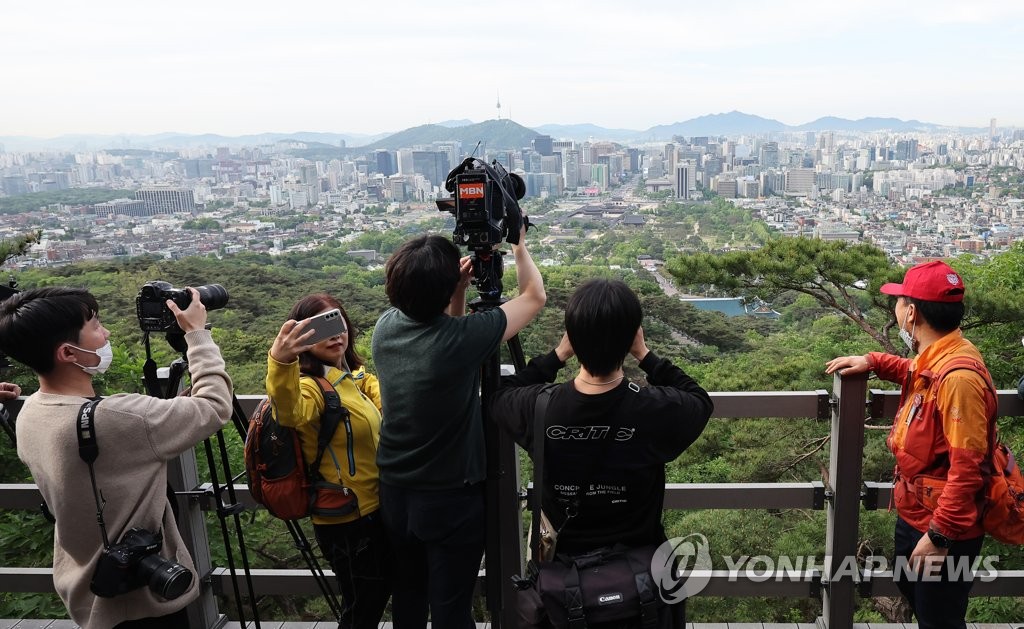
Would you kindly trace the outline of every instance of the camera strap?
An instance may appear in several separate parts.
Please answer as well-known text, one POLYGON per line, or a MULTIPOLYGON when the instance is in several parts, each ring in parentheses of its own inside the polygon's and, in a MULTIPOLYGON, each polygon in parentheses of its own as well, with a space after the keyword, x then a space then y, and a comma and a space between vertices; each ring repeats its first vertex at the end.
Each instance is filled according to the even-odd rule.
POLYGON ((101 493, 97 487, 94 468, 93 464, 98 457, 99 450, 94 425, 95 412, 100 400, 91 400, 81 406, 76 421, 76 427, 80 458, 88 465, 90 478, 97 510, 96 517, 101 533, 104 548, 109 548, 109 541, 102 513, 105 503, 101 493))

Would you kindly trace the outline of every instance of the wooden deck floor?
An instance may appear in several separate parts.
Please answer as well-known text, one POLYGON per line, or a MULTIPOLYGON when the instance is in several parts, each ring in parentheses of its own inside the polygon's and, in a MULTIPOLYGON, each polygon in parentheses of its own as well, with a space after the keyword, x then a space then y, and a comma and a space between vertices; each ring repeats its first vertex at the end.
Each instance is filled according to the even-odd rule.
MULTIPOLYGON (((811 623, 805 624, 787 623, 687 623, 687 629, 817 629, 817 625, 811 623)), ((77 625, 70 620, 0 619, 0 629, 79 629, 77 625)), ((260 623, 262 629, 336 629, 337 623, 324 621, 316 622, 298 622, 264 621, 260 623)), ((1024 629, 1024 623, 1003 623, 983 624, 967 623, 967 629, 1024 629)), ((916 624, 873 624, 855 623, 852 629, 916 629, 916 624)), ((228 622, 225 629, 241 629, 238 622, 228 622)), ((383 623, 380 629, 392 629, 391 623, 383 623)), ((478 629, 489 629, 490 624, 477 624, 478 629)))

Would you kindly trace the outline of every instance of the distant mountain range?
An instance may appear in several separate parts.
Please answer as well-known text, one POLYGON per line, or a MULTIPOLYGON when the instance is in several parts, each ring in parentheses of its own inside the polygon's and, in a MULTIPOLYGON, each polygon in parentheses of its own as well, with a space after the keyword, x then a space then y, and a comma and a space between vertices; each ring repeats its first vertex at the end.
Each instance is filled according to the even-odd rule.
POLYGON ((493 120, 477 123, 467 120, 451 120, 411 128, 392 134, 319 133, 315 132, 269 133, 238 136, 225 136, 212 134, 194 135, 175 133, 148 135, 68 135, 47 139, 18 136, 0 137, 0 143, 8 150, 87 150, 149 148, 172 149, 226 146, 231 147, 265 145, 290 140, 311 143, 316 146, 346 152, 340 145, 343 140, 348 148, 358 148, 363 151, 381 148, 390 150, 441 141, 461 140, 464 150, 482 140, 489 148, 520 148, 526 146, 539 134, 549 135, 556 139, 632 142, 668 141, 674 136, 730 136, 785 132, 827 131, 846 132, 931 132, 944 129, 966 133, 980 133, 988 130, 982 127, 949 127, 915 120, 875 117, 852 120, 835 117, 824 117, 801 125, 791 126, 774 119, 734 111, 726 113, 711 114, 676 123, 655 126, 646 130, 610 129, 591 124, 546 124, 531 129, 509 120, 493 120))
POLYGON ((289 140, 318 143, 338 147, 343 140, 348 146, 357 146, 376 141, 388 135, 387 133, 374 134, 302 132, 290 133, 268 133, 237 136, 226 136, 214 134, 200 134, 166 133, 147 135, 128 134, 106 135, 74 134, 45 139, 23 136, 0 136, 0 144, 10 151, 53 150, 89 150, 146 148, 173 149, 226 146, 232 147, 266 145, 289 140))

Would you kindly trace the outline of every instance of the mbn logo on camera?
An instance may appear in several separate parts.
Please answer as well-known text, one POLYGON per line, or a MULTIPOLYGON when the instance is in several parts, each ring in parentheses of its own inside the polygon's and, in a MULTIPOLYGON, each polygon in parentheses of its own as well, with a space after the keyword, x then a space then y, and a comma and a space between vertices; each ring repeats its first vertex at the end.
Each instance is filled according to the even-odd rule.
POLYGON ((464 199, 473 198, 484 198, 484 183, 470 183, 468 184, 459 184, 459 197, 464 199))

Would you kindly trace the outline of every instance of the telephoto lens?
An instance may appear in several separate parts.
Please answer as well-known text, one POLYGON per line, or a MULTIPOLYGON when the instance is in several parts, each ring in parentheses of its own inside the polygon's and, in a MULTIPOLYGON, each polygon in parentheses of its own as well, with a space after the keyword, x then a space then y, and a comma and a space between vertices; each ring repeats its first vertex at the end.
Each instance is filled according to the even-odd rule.
POLYGON ((192 584, 193 576, 190 570, 178 563, 153 554, 145 557, 140 561, 137 572, 140 579, 147 581, 149 589, 156 594, 167 600, 173 600, 184 594, 192 584))
POLYGON ((228 302, 229 296, 227 291, 221 284, 210 284, 201 286, 194 287, 200 295, 200 300, 207 310, 213 310, 223 308, 228 302))

